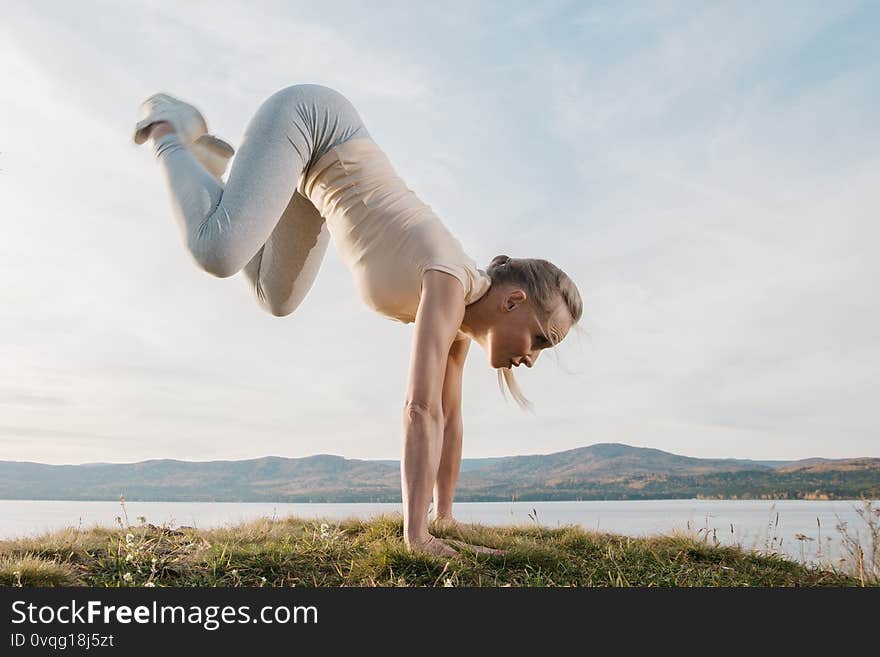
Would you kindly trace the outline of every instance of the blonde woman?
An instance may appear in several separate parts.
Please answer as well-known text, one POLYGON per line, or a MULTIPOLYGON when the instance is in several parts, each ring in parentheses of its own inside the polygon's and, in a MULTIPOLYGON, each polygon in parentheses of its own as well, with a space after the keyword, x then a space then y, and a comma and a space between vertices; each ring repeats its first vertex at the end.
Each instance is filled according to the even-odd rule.
MULTIPOLYGON (((496 256, 485 270, 479 268, 435 214, 408 189, 365 127, 353 105, 338 91, 316 84, 298 84, 281 89, 264 101, 249 123, 225 184, 222 177, 234 149, 209 133, 205 119, 195 107, 166 94, 154 94, 143 103, 133 136, 136 145, 150 140, 170 191, 173 213, 188 252, 200 268, 222 279, 242 271, 261 308, 278 317, 291 314, 304 299, 316 276, 331 236, 365 303, 380 314, 402 323, 415 323, 406 399, 402 407, 403 449, 401 464, 404 542, 409 549, 450 556, 458 553, 452 543, 429 534, 428 508, 433 495, 436 522, 452 522, 452 503, 462 457, 461 377, 471 341, 480 345, 521 406, 529 406, 515 384, 511 368, 523 364, 532 368, 542 350, 558 344, 582 315, 580 293, 567 275, 546 260, 496 256)), ((499 552, 480 546, 466 546, 481 552, 499 552)))

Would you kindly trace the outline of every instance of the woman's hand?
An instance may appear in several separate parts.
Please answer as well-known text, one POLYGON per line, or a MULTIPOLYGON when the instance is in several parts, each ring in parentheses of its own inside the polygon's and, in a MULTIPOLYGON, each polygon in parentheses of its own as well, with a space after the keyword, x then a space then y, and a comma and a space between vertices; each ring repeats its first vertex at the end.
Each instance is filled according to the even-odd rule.
MULTIPOLYGON (((459 548, 469 549, 478 553, 483 554, 501 555, 506 554, 506 550, 503 550, 474 544, 470 544, 456 539, 446 538, 446 543, 451 544, 459 548)), ((457 520, 450 516, 442 516, 434 518, 431 526, 432 530, 439 531, 459 528, 460 526, 457 520)))
POLYGON ((452 539, 446 539, 448 543, 460 548, 469 549, 481 554, 504 555, 507 551, 500 549, 492 548, 484 546, 466 543, 465 542, 452 539))
POLYGON ((456 556, 460 553, 456 550, 446 543, 448 542, 429 534, 422 539, 410 541, 406 544, 410 551, 425 551, 438 556, 456 556))
POLYGON ((435 517, 433 521, 433 527, 440 530, 444 530, 454 528, 458 528, 459 524, 457 520, 450 516, 441 516, 439 517, 435 517))

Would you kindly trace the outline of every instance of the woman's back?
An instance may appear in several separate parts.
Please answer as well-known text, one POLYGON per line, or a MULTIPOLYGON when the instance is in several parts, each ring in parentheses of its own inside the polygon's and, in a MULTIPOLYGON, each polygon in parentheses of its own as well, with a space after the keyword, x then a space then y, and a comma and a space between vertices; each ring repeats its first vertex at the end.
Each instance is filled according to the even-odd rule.
POLYGON ((405 323, 414 322, 421 292, 422 273, 429 268, 444 271, 458 278, 464 289, 466 305, 476 301, 488 290, 491 282, 487 274, 464 252, 460 243, 427 205, 420 200, 403 182, 380 147, 371 138, 355 138, 335 146, 302 174, 297 191, 311 200, 326 221, 341 258, 353 273, 358 292, 366 304, 381 314, 405 323))

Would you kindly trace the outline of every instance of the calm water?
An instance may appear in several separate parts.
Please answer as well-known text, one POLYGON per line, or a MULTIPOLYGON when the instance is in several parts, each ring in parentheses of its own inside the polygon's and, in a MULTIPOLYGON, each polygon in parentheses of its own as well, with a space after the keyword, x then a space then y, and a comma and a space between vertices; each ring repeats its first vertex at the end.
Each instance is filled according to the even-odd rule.
MULTIPOLYGON (((455 503, 454 512, 458 521, 491 525, 538 524, 551 527, 574 524, 590 529, 639 537, 680 529, 709 534, 725 545, 738 544, 748 549, 783 552, 796 561, 823 562, 838 560, 845 554, 837 525, 843 520, 852 535, 859 534, 863 547, 869 548, 867 527, 856 511, 865 507, 860 501, 748 500, 690 500, 543 502, 455 503)), ((355 504, 148 502, 126 501, 125 508, 130 524, 137 525, 139 516, 156 525, 187 525, 202 529, 267 517, 295 516, 308 519, 321 518, 331 521, 351 517, 368 518, 380 513, 401 513, 401 505, 393 503, 355 504)), ((0 500, 0 539, 29 536, 66 527, 117 526, 116 517, 123 515, 120 502, 88 501, 38 501, 0 500)))

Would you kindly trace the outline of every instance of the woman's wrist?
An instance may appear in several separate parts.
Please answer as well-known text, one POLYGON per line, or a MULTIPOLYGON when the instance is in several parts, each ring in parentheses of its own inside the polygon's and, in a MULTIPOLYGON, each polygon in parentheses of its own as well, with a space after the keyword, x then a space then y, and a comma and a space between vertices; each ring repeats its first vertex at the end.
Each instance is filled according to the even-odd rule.
POLYGON ((428 542, 434 538, 428 531, 426 527, 423 531, 417 531, 405 533, 404 541, 406 545, 410 546, 417 545, 422 545, 428 542))

